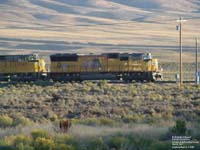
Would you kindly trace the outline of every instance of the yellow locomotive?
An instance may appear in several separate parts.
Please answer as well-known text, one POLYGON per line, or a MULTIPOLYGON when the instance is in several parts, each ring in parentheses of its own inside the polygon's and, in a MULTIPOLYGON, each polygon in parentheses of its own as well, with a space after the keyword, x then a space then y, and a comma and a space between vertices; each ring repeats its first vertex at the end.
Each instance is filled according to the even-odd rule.
POLYGON ((117 80, 121 79, 127 81, 133 81, 131 80, 140 81, 154 81, 162 78, 162 74, 159 72, 158 65, 158 59, 153 59, 150 53, 144 54, 146 53, 135 53, 131 54, 127 53, 106 53, 98 55, 85 55, 71 54, 67 53, 65 54, 55 54, 50 56, 51 64, 51 68, 50 77, 54 80, 68 81, 75 80, 100 80, 104 79, 117 80))
POLYGON ((5 80, 5 81, 9 80, 24 81, 30 81, 38 79, 40 79, 42 76, 46 71, 45 65, 45 61, 44 59, 40 59, 38 55, 36 54, 31 54, 29 55, 1 55, 0 58, 0 80, 5 80))

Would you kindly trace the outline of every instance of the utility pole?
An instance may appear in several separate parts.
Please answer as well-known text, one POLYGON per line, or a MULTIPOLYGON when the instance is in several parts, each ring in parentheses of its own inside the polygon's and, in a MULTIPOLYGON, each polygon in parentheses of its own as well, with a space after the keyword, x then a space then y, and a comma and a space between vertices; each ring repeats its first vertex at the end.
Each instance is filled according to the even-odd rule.
POLYGON ((179 33, 179 39, 180 37, 179 41, 180 51, 180 57, 179 55, 180 59, 180 86, 182 86, 182 19, 180 16, 180 21, 179 28, 180 26, 179 33))
POLYGON ((196 38, 196 66, 195 77, 196 85, 200 84, 199 83, 199 79, 198 70, 198 38, 196 38))
POLYGON ((179 22, 178 28, 179 30, 179 47, 180 51, 179 56, 179 69, 180 83, 179 81, 180 87, 181 87, 183 83, 182 68, 182 22, 187 20, 183 20, 181 16, 179 20, 176 21, 179 22))

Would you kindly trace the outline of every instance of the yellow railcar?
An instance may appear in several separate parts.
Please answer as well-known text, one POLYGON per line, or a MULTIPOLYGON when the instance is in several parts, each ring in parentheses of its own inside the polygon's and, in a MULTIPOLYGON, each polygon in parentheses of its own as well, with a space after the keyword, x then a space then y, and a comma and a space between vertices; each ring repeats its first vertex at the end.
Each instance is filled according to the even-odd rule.
POLYGON ((106 54, 94 55, 89 55, 67 54, 56 54, 50 56, 51 60, 51 70, 50 77, 56 80, 74 80, 97 79, 121 79, 130 81, 135 80, 141 80, 152 81, 157 79, 155 78, 161 78, 162 75, 159 73, 158 66, 158 59, 152 59, 151 54, 135 53, 137 54, 119 53, 104 53, 106 54))
POLYGON ((45 73, 46 73, 45 62, 45 60, 44 59, 40 59, 39 60, 38 55, 34 55, 32 54, 30 55, 1 55, 0 58, 0 79, 3 80, 9 80, 7 79, 16 80, 25 80, 27 79, 32 80, 38 78, 45 73))

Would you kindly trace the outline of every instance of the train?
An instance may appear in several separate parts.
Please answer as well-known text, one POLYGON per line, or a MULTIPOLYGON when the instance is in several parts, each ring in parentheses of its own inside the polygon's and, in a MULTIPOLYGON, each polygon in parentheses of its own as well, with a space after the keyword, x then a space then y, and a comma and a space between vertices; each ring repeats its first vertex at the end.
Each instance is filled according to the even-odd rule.
POLYGON ((91 54, 63 53, 60 53, 58 54, 53 54, 49 56, 49 62, 37 54, 21 55, 0 55, 0 81, 29 81, 42 80, 65 81, 73 81, 96 80, 112 80, 135 81, 143 81, 152 82, 158 80, 162 80, 163 76, 159 68, 158 59, 152 57, 151 53, 113 53, 91 54))

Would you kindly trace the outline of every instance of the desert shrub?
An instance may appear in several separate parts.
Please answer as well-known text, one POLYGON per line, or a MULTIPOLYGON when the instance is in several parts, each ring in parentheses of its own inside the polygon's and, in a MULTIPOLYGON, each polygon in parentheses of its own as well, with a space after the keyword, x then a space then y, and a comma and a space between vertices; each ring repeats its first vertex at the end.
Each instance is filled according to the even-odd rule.
POLYGON ((121 150, 128 141, 128 139, 120 135, 116 135, 116 136, 110 138, 108 141, 109 148, 113 148, 117 150, 121 150))
POLYGON ((123 122, 126 123, 132 123, 139 122, 142 118, 142 116, 135 114, 133 115, 125 115, 122 119, 123 122))
POLYGON ((31 150, 34 148, 31 148, 32 140, 30 137, 23 135, 19 135, 15 136, 11 136, 4 138, 3 142, 4 140, 4 143, 2 144, 0 144, 1 145, 5 146, 6 145, 10 146, 15 148, 15 150, 31 150))
POLYGON ((186 134, 187 129, 186 124, 187 123, 183 120, 177 120, 176 123, 176 125, 171 129, 172 133, 179 134, 177 135, 182 135, 186 134))
POLYGON ((148 124, 153 125, 157 124, 163 119, 159 116, 161 115, 156 115, 158 116, 154 115, 154 116, 150 115, 146 115, 145 118, 144 122, 148 124))
MULTIPOLYGON (((93 106, 89 108, 89 111, 91 115, 96 116, 103 116, 107 113, 104 112, 106 111, 102 109, 98 106, 93 106)), ((96 103, 94 100, 92 103, 96 103)))
POLYGON ((109 126, 113 126, 116 125, 116 121, 113 120, 108 118, 100 118, 99 121, 99 125, 109 126))
POLYGON ((49 138, 50 135, 45 131, 41 130, 36 130, 31 133, 33 139, 36 140, 38 138, 49 138))
MULTIPOLYGON (((72 118, 71 121, 71 122, 73 125, 78 124, 79 124, 79 120, 81 119, 72 118)), ((57 121, 58 123, 60 122, 58 121, 57 121)))
MULTIPOLYGON (((140 149, 144 150, 148 150, 150 147, 152 143, 152 139, 150 139, 147 137, 143 137, 137 138, 137 136, 133 142, 135 146, 138 150, 140 149)), ((131 143, 131 140, 130 141, 131 143)))
POLYGON ((48 111, 46 117, 48 119, 51 121, 56 121, 58 118, 57 114, 56 114, 52 111, 48 111))
POLYGON ((155 93, 152 93, 149 98, 151 101, 162 101, 163 100, 163 96, 159 94, 155 93))
POLYGON ((9 136, 5 137, 2 141, 5 142, 1 145, 14 145, 14 143, 16 136, 9 136))
POLYGON ((82 91, 83 93, 87 93, 88 92, 92 89, 93 83, 88 81, 89 82, 84 82, 83 84, 82 91))
POLYGON ((14 118, 16 118, 13 123, 13 125, 16 125, 14 126, 19 125, 30 125, 32 122, 27 118, 21 115, 18 115, 14 118))
POLYGON ((24 143, 19 143, 16 147, 16 149, 14 150, 34 150, 34 147, 30 145, 22 144, 24 143))
POLYGON ((53 140, 51 139, 47 139, 43 137, 38 137, 34 142, 34 146, 35 150, 53 150, 55 146, 55 144, 53 140))
MULTIPOLYGON (((80 147, 78 140, 73 137, 69 135, 59 135, 57 136, 56 136, 54 140, 57 145, 61 147, 65 147, 65 148, 70 150, 73 149, 71 150, 75 149, 79 149, 79 145, 80 147)), ((59 150, 58 147, 57 149, 59 150)))
POLYGON ((106 80, 102 80, 98 82, 100 83, 96 84, 101 88, 106 87, 108 85, 108 81, 106 80))
POLYGON ((124 108, 116 107, 117 108, 113 108, 113 114, 120 116, 125 116, 126 114, 124 110, 124 108))
POLYGON ((134 84, 129 84, 128 87, 129 90, 132 91, 137 91, 137 86, 134 84))
POLYGON ((171 141, 169 142, 165 141, 167 142, 156 141, 158 142, 154 141, 152 145, 150 146, 150 150, 169 150, 171 147, 171 141))
POLYGON ((160 139, 165 140, 171 140, 172 136, 177 135, 177 136, 186 135, 186 134, 190 135, 192 134, 190 129, 189 131, 186 126, 186 122, 183 120, 177 120, 175 125, 174 126, 169 128, 168 132, 166 133, 167 134, 160 139))
POLYGON ((6 143, 4 139, 0 139, 0 145, 6 145, 6 143))
POLYGON ((162 114, 163 118, 166 118, 166 120, 172 120, 173 118, 173 116, 172 111, 168 110, 169 111, 162 114))
POLYGON ((60 144, 56 144, 54 150, 75 150, 75 148, 74 147, 70 145, 60 144))
POLYGON ((8 144, 5 140, 6 139, 0 139, 0 150, 14 150, 14 147, 8 144))
POLYGON ((72 124, 82 124, 92 126, 98 126, 96 125, 105 126, 113 126, 117 125, 117 122, 114 120, 107 118, 84 118, 86 119, 82 119, 76 120, 78 119, 72 119, 72 124))
POLYGON ((1 117, 0 115, 0 127, 4 127, 3 128, 12 126, 13 124, 13 119, 10 117, 6 115, 2 115, 1 117))
POLYGON ((89 144, 87 149, 90 150, 108 150, 108 147, 104 142, 102 138, 95 138, 97 139, 92 139, 90 143, 89 144))
POLYGON ((77 123, 87 125, 92 125, 93 126, 98 124, 98 119, 94 118, 88 118, 84 119, 81 119, 77 121, 77 123))
POLYGON ((19 135, 15 137, 14 136, 14 140, 13 145, 17 147, 17 145, 21 144, 26 145, 32 144, 30 143, 32 142, 31 138, 24 135, 19 135))

